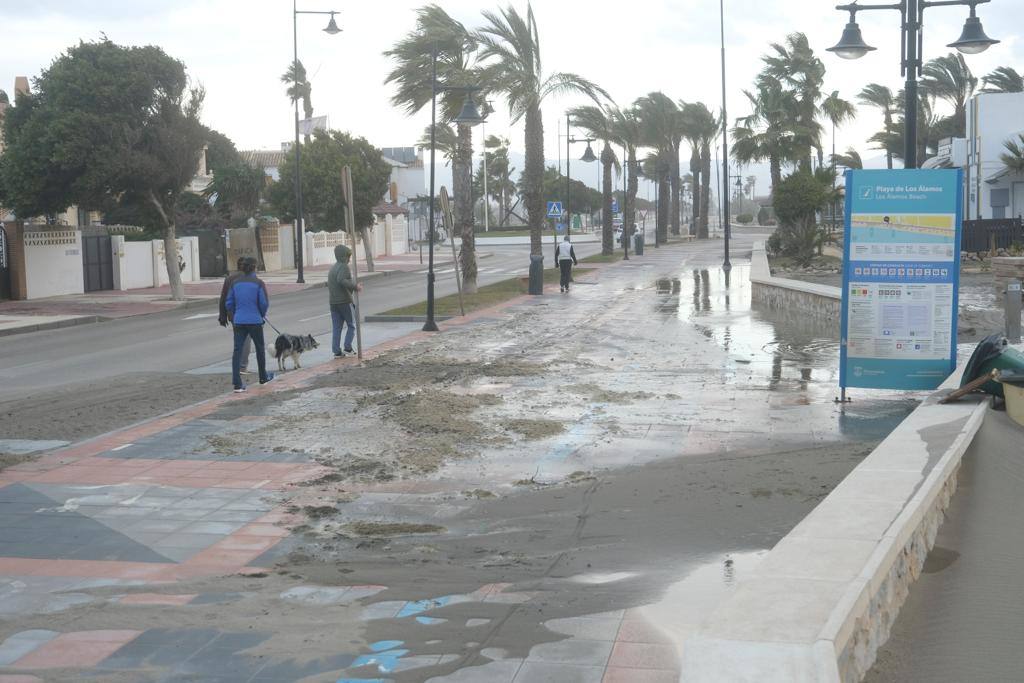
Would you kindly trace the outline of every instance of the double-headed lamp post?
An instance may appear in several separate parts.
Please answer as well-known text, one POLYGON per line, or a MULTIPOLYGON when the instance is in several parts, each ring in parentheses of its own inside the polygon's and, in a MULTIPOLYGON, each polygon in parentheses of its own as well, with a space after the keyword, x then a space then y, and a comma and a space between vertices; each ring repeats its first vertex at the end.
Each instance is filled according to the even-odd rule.
POLYGON ((478 110, 472 95, 482 88, 475 86, 450 86, 437 82, 437 52, 436 47, 432 52, 431 83, 430 169, 430 200, 428 212, 428 231, 429 249, 427 281, 427 312, 423 331, 433 332, 439 331, 435 319, 435 283, 434 260, 435 208, 435 159, 436 137, 436 100, 438 92, 465 92, 465 98, 462 109, 453 120, 456 124, 474 126, 481 123, 485 120, 478 110))
POLYGON ((922 27, 924 10, 932 7, 949 6, 967 6, 970 10, 959 39, 947 45, 965 54, 979 54, 1000 41, 987 37, 976 14, 976 6, 991 0, 900 0, 894 4, 860 5, 856 3, 837 5, 835 9, 850 12, 850 19, 845 28, 839 43, 827 50, 844 59, 857 59, 876 49, 864 42, 856 17, 857 11, 876 10, 891 10, 900 11, 902 19, 902 62, 901 73, 906 77, 905 92, 905 137, 904 168, 914 168, 918 167, 917 146, 918 79, 922 73, 923 62, 921 54, 923 44, 922 27))
POLYGON ((295 175, 294 181, 296 200, 295 238, 297 245, 296 253, 297 267, 297 283, 304 283, 304 236, 303 203, 301 180, 301 163, 299 116, 297 33, 297 19, 299 14, 330 15, 328 25, 322 30, 330 35, 335 35, 341 32, 335 20, 336 11, 297 11, 297 0, 293 0, 293 73, 294 77, 293 86, 295 90, 294 94, 294 127, 295 139, 294 143, 295 175))
POLYGON ((570 115, 566 114, 566 204, 565 208, 566 218, 566 236, 570 235, 572 218, 570 203, 571 182, 570 163, 570 144, 586 142, 588 146, 580 160, 584 162, 592 162, 598 160, 592 149, 591 144, 596 138, 575 138, 570 135, 570 115))

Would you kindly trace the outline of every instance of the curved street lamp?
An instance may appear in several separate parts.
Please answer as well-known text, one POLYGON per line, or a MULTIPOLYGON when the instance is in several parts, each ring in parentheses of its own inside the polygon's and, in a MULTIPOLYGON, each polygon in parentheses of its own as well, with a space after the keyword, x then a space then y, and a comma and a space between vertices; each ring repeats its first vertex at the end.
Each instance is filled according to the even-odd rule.
MULTIPOLYGON (((297 283, 304 284, 304 217, 301 176, 300 126, 298 96, 294 98, 295 160, 295 182, 296 208, 295 231, 297 271, 297 283)), ((336 11, 297 11, 297 0, 293 0, 293 68, 295 79, 293 86, 297 95, 298 63, 297 46, 297 19, 299 14, 309 14, 330 15, 328 25, 322 30, 332 36, 342 32, 335 20, 336 11)))
POLYGON ((566 235, 570 235, 572 218, 570 203, 571 176, 570 169, 570 143, 587 142, 587 147, 583 155, 580 160, 584 162, 592 162, 598 160, 592 149, 591 144, 596 138, 575 138, 570 135, 570 115, 566 114, 566 204, 565 208, 566 218, 566 235))
POLYGON ((921 30, 924 10, 932 7, 947 6, 967 6, 970 10, 959 39, 947 45, 964 54, 977 54, 1000 42, 987 36, 976 14, 976 5, 988 3, 992 0, 900 0, 896 4, 874 5, 860 5, 855 2, 836 6, 837 10, 849 12, 850 18, 838 43, 827 49, 843 59, 857 59, 876 49, 865 42, 856 19, 856 12, 870 10, 896 10, 902 14, 902 75, 906 76, 905 93, 905 134, 904 168, 917 168, 917 137, 918 79, 922 74, 923 61, 921 56, 923 41, 921 30))

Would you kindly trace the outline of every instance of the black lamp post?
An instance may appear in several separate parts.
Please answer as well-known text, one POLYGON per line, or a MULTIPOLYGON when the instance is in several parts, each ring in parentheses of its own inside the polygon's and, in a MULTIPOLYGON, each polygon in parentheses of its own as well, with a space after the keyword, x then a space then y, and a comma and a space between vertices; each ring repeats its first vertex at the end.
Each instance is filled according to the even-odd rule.
POLYGON ((571 231, 571 222, 572 218, 570 204, 571 179, 570 166, 570 144, 574 143, 587 142, 587 147, 581 159, 584 162, 594 162, 597 158, 592 149, 591 144, 596 138, 575 138, 570 135, 570 117, 567 113, 566 118, 566 201, 565 212, 567 217, 566 222, 566 235, 569 235, 571 231))
POLYGON ((335 21, 336 11, 297 11, 297 0, 293 0, 293 68, 295 79, 292 86, 296 89, 294 93, 295 163, 295 179, 296 211, 295 230, 297 270, 297 283, 304 283, 304 235, 303 202, 301 182, 301 162, 299 118, 298 89, 297 18, 299 14, 317 14, 330 16, 328 25, 322 30, 330 35, 335 35, 341 32, 335 21))
POLYGON ((432 50, 431 93, 430 162, 430 200, 428 212, 428 234, 429 248, 427 282, 427 305, 426 320, 422 330, 430 332, 439 331, 435 319, 435 283, 434 260, 435 208, 435 157, 436 135, 436 99, 438 92, 460 91, 466 93, 462 109, 454 119, 454 123, 474 126, 484 121, 473 99, 473 93, 481 89, 475 86, 448 86, 437 82, 437 52, 436 47, 432 50))
MULTIPOLYGON (((721 57, 722 83, 722 155, 723 177, 729 178, 727 117, 726 110, 726 57, 724 33, 724 0, 720 0, 721 57)), ((723 270, 727 273, 731 270, 730 253, 730 237, 731 229, 729 217, 730 212, 728 190, 723 193, 722 201, 724 226, 724 251, 723 270)))
POLYGON ((917 148, 918 79, 921 75, 923 64, 921 53, 923 44, 922 27, 924 10, 932 7, 947 6, 968 6, 971 11, 964 25, 960 39, 946 46, 955 48, 963 54, 979 54, 1000 41, 987 37, 976 14, 976 6, 991 0, 901 0, 893 4, 871 5, 860 5, 856 3, 837 5, 836 9, 850 12, 850 19, 845 28, 839 43, 827 50, 844 59, 857 59, 876 49, 864 42, 856 17, 857 11, 872 10, 895 10, 901 12, 901 41, 902 53, 901 74, 906 77, 905 91, 905 139, 904 168, 914 168, 918 167, 917 148))

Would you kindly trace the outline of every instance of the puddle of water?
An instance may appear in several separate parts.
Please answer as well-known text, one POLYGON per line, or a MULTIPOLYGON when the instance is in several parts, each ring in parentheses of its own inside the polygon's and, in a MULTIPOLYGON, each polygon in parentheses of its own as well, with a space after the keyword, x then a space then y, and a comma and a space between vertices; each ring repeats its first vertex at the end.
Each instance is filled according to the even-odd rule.
POLYGON ((594 585, 598 585, 617 582, 637 576, 637 572, 617 572, 613 573, 591 573, 576 575, 567 579, 573 582, 594 585))
POLYGON ((728 596, 740 579, 750 574, 768 551, 760 550, 751 552, 727 553, 709 560, 695 568, 681 580, 669 586, 658 602, 638 608, 643 617, 664 633, 677 649, 677 653, 681 656, 685 641, 698 627, 728 596))

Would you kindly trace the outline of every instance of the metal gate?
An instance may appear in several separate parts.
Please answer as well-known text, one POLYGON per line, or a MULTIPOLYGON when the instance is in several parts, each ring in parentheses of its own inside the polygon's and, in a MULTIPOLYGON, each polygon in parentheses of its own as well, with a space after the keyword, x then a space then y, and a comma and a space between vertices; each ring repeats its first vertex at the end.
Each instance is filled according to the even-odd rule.
POLYGON ((221 234, 211 230, 206 230, 196 233, 198 237, 199 255, 199 268, 201 277, 220 277, 225 275, 228 270, 226 262, 226 248, 221 234))
POLYGON ((83 247, 84 288, 86 292, 113 289, 113 259, 110 235, 82 236, 83 247))
POLYGON ((0 300, 11 299, 10 273, 10 262, 9 247, 6 230, 0 224, 0 300))

